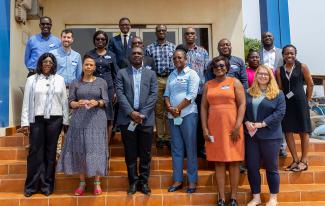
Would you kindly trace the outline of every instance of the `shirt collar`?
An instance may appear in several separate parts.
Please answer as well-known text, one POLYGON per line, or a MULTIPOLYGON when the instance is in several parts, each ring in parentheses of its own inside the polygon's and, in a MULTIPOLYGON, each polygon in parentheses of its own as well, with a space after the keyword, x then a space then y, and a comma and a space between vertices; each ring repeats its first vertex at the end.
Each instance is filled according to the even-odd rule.
POLYGON ((199 49, 198 48, 198 47, 195 43, 194 46, 194 47, 190 49, 190 48, 187 50, 192 51, 199 49))
POLYGON ((72 49, 69 50, 71 51, 66 52, 62 45, 59 47, 59 51, 66 55, 70 55, 72 51, 72 49))
POLYGON ((132 66, 133 75, 135 73, 142 73, 143 65, 138 69, 136 69, 136 68, 132 66))
MULTIPOLYGON (((189 72, 191 70, 187 65, 181 72, 181 74, 185 74, 189 72)), ((177 68, 175 68, 172 73, 174 73, 177 77, 178 73, 177 68)))
POLYGON ((273 48, 268 51, 263 48, 263 52, 275 52, 276 50, 275 45, 273 48))
POLYGON ((157 40, 155 43, 155 45, 158 46, 163 46, 171 44, 166 40, 163 44, 159 44, 157 40))
POLYGON ((50 34, 47 38, 42 35, 42 33, 39 33, 39 37, 44 40, 49 40, 52 36, 52 34, 50 34))
POLYGON ((46 79, 51 79, 53 75, 51 74, 48 76, 46 76, 41 73, 38 78, 39 80, 46 79))

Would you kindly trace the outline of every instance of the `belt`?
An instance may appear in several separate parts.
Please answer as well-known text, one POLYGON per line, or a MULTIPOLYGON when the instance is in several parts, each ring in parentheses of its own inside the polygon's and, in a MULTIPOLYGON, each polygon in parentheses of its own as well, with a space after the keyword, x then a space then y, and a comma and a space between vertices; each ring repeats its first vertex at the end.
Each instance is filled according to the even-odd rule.
POLYGON ((160 77, 168 77, 168 74, 164 73, 162 74, 158 74, 157 72, 157 76, 160 77))

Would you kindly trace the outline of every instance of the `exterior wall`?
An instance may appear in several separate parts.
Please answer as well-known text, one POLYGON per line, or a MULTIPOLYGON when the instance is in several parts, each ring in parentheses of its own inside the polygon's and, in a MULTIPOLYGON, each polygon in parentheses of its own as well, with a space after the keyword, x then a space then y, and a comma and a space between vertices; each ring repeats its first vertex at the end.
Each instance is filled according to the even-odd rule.
MULTIPOLYGON (((95 24, 102 25, 116 25, 120 17, 125 16, 129 17, 132 23, 139 24, 183 24, 187 25, 194 24, 207 24, 212 25, 212 34, 213 56, 217 56, 217 42, 222 38, 227 38, 232 42, 233 50, 233 54, 237 56, 243 56, 242 6, 242 1, 238 0, 203 0, 199 1, 189 0, 180 0, 176 1, 172 0, 157 1, 147 0, 136 1, 130 0, 118 1, 96 0, 91 1, 79 0, 43 0, 41 2, 44 9, 44 15, 51 17, 53 21, 52 34, 59 35, 66 25, 74 25, 78 24, 87 25, 95 24)), ((10 115, 10 125, 18 125, 20 122, 20 116, 22 96, 19 86, 24 86, 27 72, 24 66, 23 61, 24 51, 25 45, 22 39, 23 32, 34 34, 39 32, 38 21, 28 21, 26 25, 17 25, 12 14, 11 27, 11 55, 11 62, 10 115)), ((12 1, 12 8, 14 2, 12 1)))

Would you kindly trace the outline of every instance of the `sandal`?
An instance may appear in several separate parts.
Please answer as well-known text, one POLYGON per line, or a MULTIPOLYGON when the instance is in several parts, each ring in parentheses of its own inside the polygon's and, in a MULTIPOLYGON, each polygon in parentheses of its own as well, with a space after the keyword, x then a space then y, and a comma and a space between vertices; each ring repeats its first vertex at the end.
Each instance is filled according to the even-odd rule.
POLYGON ((80 181, 79 186, 75 191, 75 193, 74 191, 75 196, 81 196, 85 193, 86 189, 86 185, 85 181, 80 181))
POLYGON ((300 172, 308 170, 308 162, 306 161, 300 161, 297 167, 292 169, 292 171, 296 172, 300 172))
POLYGON ((285 171, 293 171, 293 169, 297 169, 299 167, 299 163, 301 162, 297 161, 298 162, 293 161, 289 166, 285 168, 285 171))
POLYGON ((99 195, 103 192, 102 191, 100 187, 101 182, 99 181, 94 181, 94 187, 93 194, 95 195, 99 195))

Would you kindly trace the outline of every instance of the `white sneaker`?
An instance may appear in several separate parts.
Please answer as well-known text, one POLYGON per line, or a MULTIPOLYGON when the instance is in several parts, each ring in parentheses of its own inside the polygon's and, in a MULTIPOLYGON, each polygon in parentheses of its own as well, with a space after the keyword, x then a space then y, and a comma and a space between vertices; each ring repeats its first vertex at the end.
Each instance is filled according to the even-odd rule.
POLYGON ((261 204, 261 199, 255 198, 254 198, 246 205, 249 206, 256 206, 260 204, 261 204))
POLYGON ((273 198, 271 198, 266 204, 266 206, 277 206, 278 204, 277 199, 273 198))

